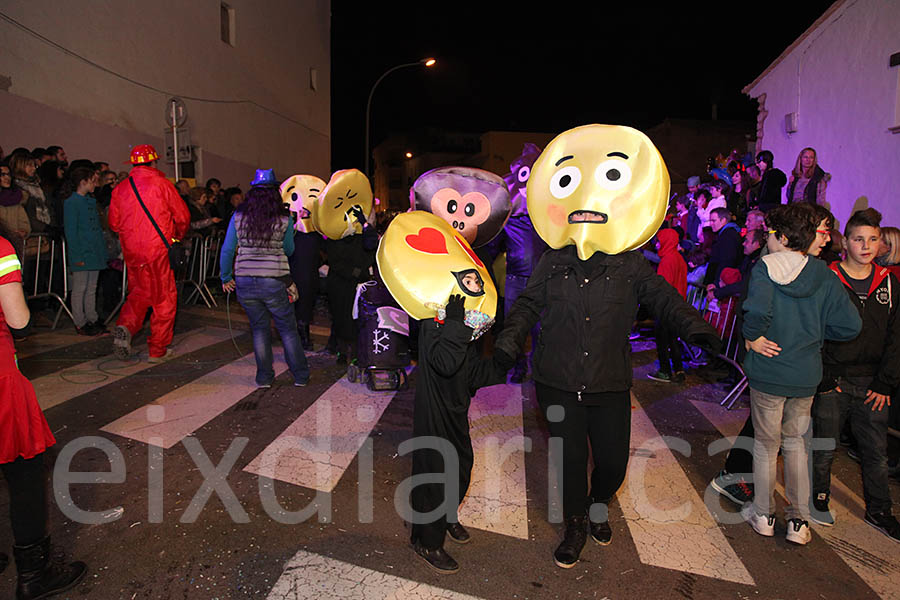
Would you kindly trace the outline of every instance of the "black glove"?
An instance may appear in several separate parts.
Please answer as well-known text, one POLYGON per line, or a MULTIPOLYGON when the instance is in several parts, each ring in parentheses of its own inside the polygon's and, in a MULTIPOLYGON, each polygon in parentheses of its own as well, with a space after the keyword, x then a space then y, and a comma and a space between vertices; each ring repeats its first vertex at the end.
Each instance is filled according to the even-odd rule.
POLYGON ((700 333, 694 335, 689 338, 688 342, 693 345, 700 347, 712 356, 717 356, 722 353, 723 345, 722 341, 718 334, 710 333, 700 333))
POLYGON ((448 321, 454 321, 463 322, 465 314, 464 300, 463 296, 457 294, 455 295, 451 295, 445 309, 446 315, 445 319, 448 321))
POLYGON ((350 210, 356 220, 363 226, 367 225, 367 220, 362 210, 359 206, 354 206, 350 208, 350 210))
POLYGON ((503 372, 507 372, 514 367, 516 363, 516 359, 508 354, 503 350, 495 346, 493 353, 493 360, 495 365, 503 372))

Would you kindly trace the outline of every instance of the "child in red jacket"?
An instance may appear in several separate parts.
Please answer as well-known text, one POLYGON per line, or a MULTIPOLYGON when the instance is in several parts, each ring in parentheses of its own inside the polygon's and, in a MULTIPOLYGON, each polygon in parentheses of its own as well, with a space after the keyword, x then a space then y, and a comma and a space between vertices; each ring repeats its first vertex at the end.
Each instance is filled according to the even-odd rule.
MULTIPOLYGON (((687 265, 678 250, 679 238, 678 233, 673 229, 662 229, 657 234, 657 244, 660 261, 657 271, 682 297, 686 297, 687 283, 687 265)), ((685 381, 680 344, 676 335, 666 327, 658 322, 655 333, 659 366, 659 370, 655 373, 647 376, 655 381, 681 383, 685 381)))

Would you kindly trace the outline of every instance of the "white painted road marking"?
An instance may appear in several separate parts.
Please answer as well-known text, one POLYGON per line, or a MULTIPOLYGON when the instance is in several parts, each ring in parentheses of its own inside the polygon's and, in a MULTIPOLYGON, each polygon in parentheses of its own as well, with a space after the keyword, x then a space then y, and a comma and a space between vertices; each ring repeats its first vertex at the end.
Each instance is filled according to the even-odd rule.
POLYGON ((501 384, 480 389, 472 400, 469 412, 470 430, 474 453, 474 463, 469 491, 459 510, 459 521, 467 526, 522 539, 528 539, 527 497, 525 465, 525 441, 522 411, 523 401, 520 385, 501 384))
MULTIPOLYGON (((100 430, 165 448, 170 448, 192 433, 206 424, 245 397, 258 389, 254 381, 256 368, 252 353, 202 376, 105 426, 100 430)), ((288 369, 281 353, 275 353, 273 365, 276 377, 288 369)))
POLYGON ((245 471, 269 478, 329 493, 333 490, 393 398, 396 392, 372 392, 364 385, 341 378, 326 391, 258 456, 245 467, 245 471))
POLYGON ((753 579, 727 540, 697 492, 645 412, 632 394, 633 403, 631 441, 632 448, 638 450, 631 459, 625 486, 619 493, 619 501, 641 561, 646 564, 744 584, 756 585, 753 579))
MULTIPOLYGON (((71 399, 125 378, 157 365, 151 364, 144 360, 132 363, 118 361, 110 355, 82 363, 65 370, 44 375, 32 381, 40 406, 44 410, 63 403, 71 399), (65 380, 62 376, 75 381, 85 375, 85 383, 75 383, 65 380)), ((176 355, 183 355, 229 339, 228 329, 216 328, 204 328, 177 335, 173 340, 176 355)), ((134 346, 135 351, 142 346, 134 346)))
POLYGON ((299 551, 285 566, 282 574, 268 595, 266 600, 374 600, 481 600, 477 597, 459 593, 347 563, 305 551, 299 551))

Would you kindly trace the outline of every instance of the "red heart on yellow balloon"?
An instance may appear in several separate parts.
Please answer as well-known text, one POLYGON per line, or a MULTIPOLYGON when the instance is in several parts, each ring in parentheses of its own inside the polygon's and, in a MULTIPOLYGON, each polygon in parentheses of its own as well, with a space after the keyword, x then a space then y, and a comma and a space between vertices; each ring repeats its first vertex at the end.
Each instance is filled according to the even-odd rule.
POLYGON ((431 254, 449 254, 446 245, 446 241, 444 235, 436 229, 429 227, 424 227, 420 229, 418 234, 408 234, 405 239, 407 244, 414 249, 423 252, 431 254))

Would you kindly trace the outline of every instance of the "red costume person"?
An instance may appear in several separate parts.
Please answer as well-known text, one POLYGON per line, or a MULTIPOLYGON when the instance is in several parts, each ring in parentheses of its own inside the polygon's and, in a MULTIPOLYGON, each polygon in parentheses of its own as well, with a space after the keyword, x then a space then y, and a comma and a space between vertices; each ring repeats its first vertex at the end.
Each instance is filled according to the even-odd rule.
MULTIPOLYGON (((123 180, 113 191, 109 214, 109 225, 119 236, 128 273, 129 294, 120 314, 114 334, 114 351, 117 357, 124 359, 130 354, 131 337, 141 329, 148 309, 153 308, 150 323, 151 331, 148 341, 149 355, 151 359, 164 357, 172 340, 177 298, 174 276, 169 263, 167 247, 153 226, 137 198, 129 180, 123 180)), ((134 167, 130 173, 143 202, 168 240, 179 240, 187 233, 190 223, 189 210, 171 182, 167 180, 162 172, 153 167, 159 156, 151 145, 139 145, 132 150, 130 160, 134 167)))

